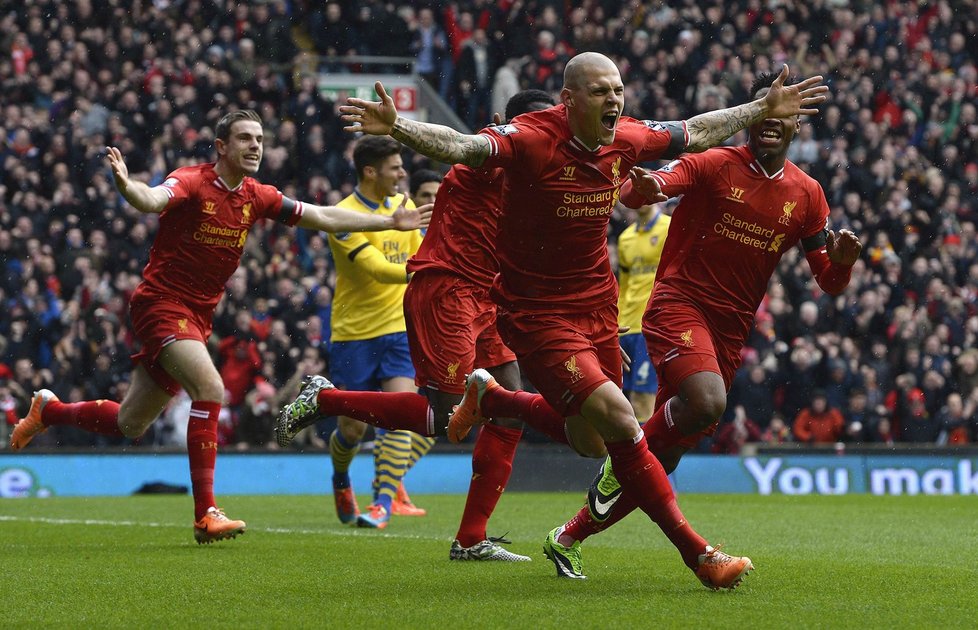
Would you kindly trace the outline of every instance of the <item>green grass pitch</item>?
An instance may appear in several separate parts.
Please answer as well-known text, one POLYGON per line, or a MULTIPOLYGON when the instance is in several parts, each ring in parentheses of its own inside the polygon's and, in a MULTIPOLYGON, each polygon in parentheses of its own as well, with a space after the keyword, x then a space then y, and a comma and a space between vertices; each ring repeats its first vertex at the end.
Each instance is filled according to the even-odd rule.
POLYGON ((975 589, 978 584, 974 547, 977 500, 973 497, 817 497, 689 495, 680 498, 688 519, 714 543, 723 541, 730 552, 751 555, 757 569, 733 592, 711 592, 702 587, 658 530, 640 513, 585 543, 585 581, 558 579, 540 547, 548 530, 574 513, 584 494, 505 494, 490 526, 490 534, 508 533, 513 551, 531 555, 533 563, 450 563, 447 558, 464 497, 417 495, 415 501, 430 512, 423 518, 397 517, 385 531, 354 530, 336 522, 330 497, 226 497, 222 503, 229 515, 249 521, 249 532, 235 540, 200 547, 193 542, 189 497, 67 498, 0 500, 0 627, 171 627, 502 628, 929 628, 976 627, 975 589))

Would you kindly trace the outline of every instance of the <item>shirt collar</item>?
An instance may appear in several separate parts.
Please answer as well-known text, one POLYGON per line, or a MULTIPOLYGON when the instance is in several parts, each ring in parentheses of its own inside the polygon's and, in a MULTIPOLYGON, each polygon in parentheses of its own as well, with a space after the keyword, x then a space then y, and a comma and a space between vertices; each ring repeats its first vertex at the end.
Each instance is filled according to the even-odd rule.
MULTIPOLYGON (((361 193, 358 187, 354 187, 354 194, 359 201, 370 209, 372 210, 376 210, 380 207, 381 203, 373 202, 361 193)), ((384 207, 389 209, 391 206, 391 199, 386 196, 382 203, 384 207)))
POLYGON ((638 232, 643 232, 650 231, 655 225, 659 219, 662 214, 660 210, 657 209, 654 213, 649 220, 644 223, 635 225, 638 232))

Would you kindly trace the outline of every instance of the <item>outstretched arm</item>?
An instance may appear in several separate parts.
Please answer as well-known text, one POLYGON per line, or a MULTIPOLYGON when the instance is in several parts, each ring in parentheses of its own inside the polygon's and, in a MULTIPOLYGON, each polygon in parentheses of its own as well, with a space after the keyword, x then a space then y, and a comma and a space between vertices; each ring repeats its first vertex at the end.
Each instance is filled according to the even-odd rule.
POLYGON ((116 186, 127 202, 139 211, 145 213, 161 213, 169 200, 169 195, 161 188, 152 188, 142 182, 130 179, 127 166, 124 161, 120 150, 115 147, 106 147, 107 153, 107 162, 112 169, 116 186))
POLYGON ((409 231, 427 227, 431 217, 433 204, 427 204, 415 209, 407 209, 405 205, 409 197, 405 194, 402 199, 401 203, 391 216, 368 214, 334 206, 319 206, 311 204, 303 204, 303 213, 297 224, 300 227, 334 233, 341 232, 363 232, 389 230, 409 231))
POLYGON ((464 164, 471 167, 481 166, 491 152, 488 139, 480 135, 464 134, 445 126, 409 120, 398 116, 392 99, 386 92, 380 81, 375 83, 375 89, 381 100, 376 102, 355 98, 347 98, 347 104, 339 108, 344 121, 350 124, 343 129, 349 132, 361 132, 373 135, 389 135, 410 148, 430 158, 449 164, 464 164))
POLYGON ((687 152, 701 152, 718 145, 739 131, 768 118, 784 118, 796 115, 813 115, 818 113, 817 105, 825 100, 829 91, 827 86, 821 85, 823 77, 815 76, 789 86, 783 85, 789 74, 788 67, 785 63, 781 72, 765 96, 749 103, 698 115, 686 121, 689 138, 687 152))

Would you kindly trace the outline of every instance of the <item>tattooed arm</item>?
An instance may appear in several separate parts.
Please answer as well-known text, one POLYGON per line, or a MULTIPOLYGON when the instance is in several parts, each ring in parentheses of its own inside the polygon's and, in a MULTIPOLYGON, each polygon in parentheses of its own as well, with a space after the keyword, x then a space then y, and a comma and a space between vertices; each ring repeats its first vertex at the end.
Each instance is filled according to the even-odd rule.
POLYGON ((344 121, 351 124, 343 129, 349 132, 360 132, 372 135, 389 135, 410 148, 426 156, 439 161, 452 164, 460 163, 473 167, 481 166, 490 153, 489 140, 483 136, 464 134, 445 126, 409 120, 398 116, 392 99, 379 81, 375 83, 375 89, 381 100, 377 102, 354 98, 347 99, 347 104, 339 108, 344 121))
POLYGON ((764 96, 750 103, 698 115, 686 121, 689 138, 686 150, 690 152, 701 152, 718 145, 739 131, 768 118, 787 118, 792 116, 818 114, 818 109, 813 107, 825 100, 828 87, 821 85, 822 77, 817 76, 789 86, 783 85, 788 76, 788 65, 783 65, 781 73, 764 96))
POLYGON ((390 132, 391 136, 403 144, 424 155, 441 162, 452 164, 461 163, 471 167, 481 166, 490 153, 489 141, 485 136, 464 134, 445 126, 419 122, 397 117, 390 132))

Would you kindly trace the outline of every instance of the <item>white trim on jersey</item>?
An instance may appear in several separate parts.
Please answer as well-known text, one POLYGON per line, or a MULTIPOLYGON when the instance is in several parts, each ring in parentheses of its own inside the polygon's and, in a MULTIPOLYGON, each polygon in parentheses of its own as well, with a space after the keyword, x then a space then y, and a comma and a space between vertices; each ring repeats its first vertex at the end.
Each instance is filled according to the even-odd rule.
POLYGON ((752 170, 762 175, 771 180, 779 180, 784 178, 784 167, 773 174, 768 174, 761 163, 755 159, 749 166, 752 170))

